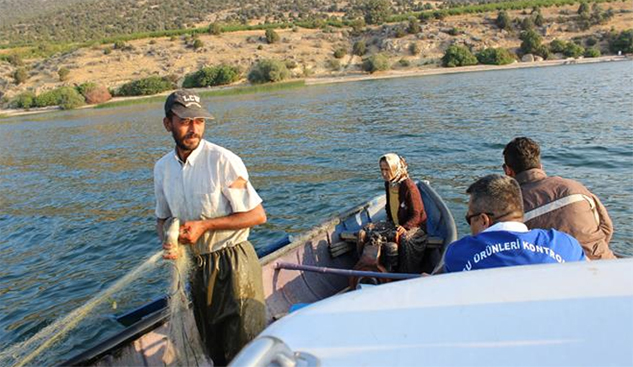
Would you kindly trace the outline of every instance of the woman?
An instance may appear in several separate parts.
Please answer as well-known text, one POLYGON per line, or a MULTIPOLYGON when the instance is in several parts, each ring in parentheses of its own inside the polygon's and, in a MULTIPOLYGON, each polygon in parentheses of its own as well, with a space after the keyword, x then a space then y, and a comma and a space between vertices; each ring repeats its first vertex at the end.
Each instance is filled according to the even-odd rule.
POLYGON ((390 153, 382 156, 379 161, 381 173, 385 183, 387 221, 369 225, 359 233, 359 248, 360 260, 355 268, 366 270, 375 270, 391 272, 395 271, 403 273, 419 273, 430 270, 426 269, 424 256, 427 242, 426 231, 426 221, 427 217, 421 195, 414 181, 409 177, 405 160, 396 154, 390 153), (379 256, 379 261, 375 258, 379 256))
POLYGON ((386 205, 386 209, 388 221, 393 224, 399 237, 400 237, 414 230, 420 229, 425 230, 427 217, 421 195, 416 185, 409 176, 407 169, 408 167, 403 157, 393 153, 389 153, 382 156, 379 161, 381 173, 385 183, 386 205))

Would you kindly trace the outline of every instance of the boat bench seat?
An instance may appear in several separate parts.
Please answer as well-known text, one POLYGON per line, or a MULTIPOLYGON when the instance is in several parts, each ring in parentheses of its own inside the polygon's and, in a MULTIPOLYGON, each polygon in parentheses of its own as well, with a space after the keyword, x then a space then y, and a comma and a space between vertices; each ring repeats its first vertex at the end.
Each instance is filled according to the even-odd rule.
MULTIPOLYGON (((358 232, 342 232, 338 235, 341 241, 330 244, 329 248, 330 254, 333 258, 343 255, 355 249, 356 244, 358 236, 358 232)), ((439 248, 441 249, 444 245, 444 239, 441 237, 428 237, 427 248, 439 248)))

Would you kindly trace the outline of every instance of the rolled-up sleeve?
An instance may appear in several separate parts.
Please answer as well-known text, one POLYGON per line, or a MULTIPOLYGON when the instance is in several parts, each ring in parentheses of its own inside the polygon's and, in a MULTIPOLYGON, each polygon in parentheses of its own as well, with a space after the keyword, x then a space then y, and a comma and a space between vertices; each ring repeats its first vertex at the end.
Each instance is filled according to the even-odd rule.
POLYGON ((232 154, 227 157, 224 166, 224 179, 225 181, 222 190, 224 195, 230 203, 233 212, 246 212, 253 209, 263 202, 262 200, 249 180, 249 176, 246 168, 242 160, 236 155, 232 154), (237 179, 241 178, 247 181, 246 188, 232 188, 230 187, 237 179))

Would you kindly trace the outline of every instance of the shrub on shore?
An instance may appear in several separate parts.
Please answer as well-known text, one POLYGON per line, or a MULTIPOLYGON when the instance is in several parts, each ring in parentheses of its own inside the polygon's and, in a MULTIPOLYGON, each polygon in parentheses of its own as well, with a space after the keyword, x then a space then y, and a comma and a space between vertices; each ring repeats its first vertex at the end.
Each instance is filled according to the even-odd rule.
POLYGON ((9 102, 9 108, 19 108, 28 109, 35 106, 34 101, 36 97, 33 92, 27 91, 17 95, 14 99, 9 102))
POLYGON ((218 66, 205 67, 193 73, 186 75, 183 84, 183 88, 206 87, 230 84, 236 82, 240 77, 240 72, 238 68, 233 66, 223 64, 218 66))
POLYGON ((73 109, 85 104, 85 98, 78 92, 76 88, 66 86, 45 92, 34 98, 34 106, 39 107, 59 106, 62 109, 73 109))
POLYGON ((584 57, 590 58, 599 57, 601 56, 601 51, 595 48, 589 48, 585 50, 584 57))
POLYGON ((515 61, 515 60, 511 53, 507 49, 503 48, 487 48, 477 53, 476 57, 479 63, 483 64, 496 65, 504 65, 509 64, 515 61))
POLYGON ((250 70, 247 77, 250 83, 254 84, 258 84, 270 82, 279 82, 289 77, 290 73, 284 63, 280 61, 271 59, 266 59, 257 62, 250 70))
POLYGON ((442 58, 442 66, 447 67, 456 67, 463 66, 476 65, 478 62, 477 58, 473 55, 469 49, 465 47, 456 45, 451 45, 447 50, 445 54, 442 58))
POLYGON ((521 52, 524 54, 539 54, 540 49, 541 47, 542 37, 537 33, 533 30, 529 30, 521 33, 520 38, 522 42, 520 46, 521 52))
POLYGON ((577 58, 581 56, 585 53, 585 49, 581 46, 576 44, 573 42, 568 42, 565 47, 563 54, 567 57, 577 58))
POLYGON ((175 84, 166 77, 152 76, 150 77, 129 82, 121 86, 116 92, 115 96, 136 96, 157 94, 175 88, 175 84))
POLYGON ((629 29, 621 32, 618 34, 613 36, 609 43, 609 47, 611 51, 616 54, 621 51, 623 53, 633 53, 633 29, 629 29))
POLYGON ((553 53, 563 53, 565 49, 566 45, 566 42, 556 39, 555 39, 550 42, 549 46, 549 50, 553 53))
POLYGON ((390 66, 388 57, 383 54, 375 54, 363 60, 362 67, 364 71, 371 73, 388 70, 390 66))

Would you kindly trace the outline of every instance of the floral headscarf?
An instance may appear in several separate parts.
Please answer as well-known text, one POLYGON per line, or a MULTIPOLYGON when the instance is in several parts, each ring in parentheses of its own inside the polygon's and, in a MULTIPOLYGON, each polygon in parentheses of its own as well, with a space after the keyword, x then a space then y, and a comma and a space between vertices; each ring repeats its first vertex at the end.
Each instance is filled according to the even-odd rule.
POLYGON ((382 156, 379 161, 380 162, 384 160, 387 164, 391 172, 390 184, 393 186, 398 184, 409 177, 407 169, 408 167, 404 158, 394 153, 389 153, 382 156))

